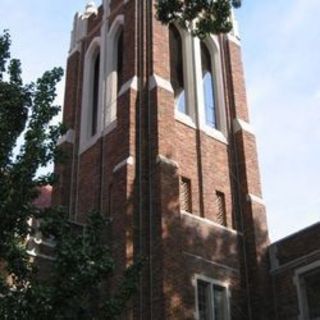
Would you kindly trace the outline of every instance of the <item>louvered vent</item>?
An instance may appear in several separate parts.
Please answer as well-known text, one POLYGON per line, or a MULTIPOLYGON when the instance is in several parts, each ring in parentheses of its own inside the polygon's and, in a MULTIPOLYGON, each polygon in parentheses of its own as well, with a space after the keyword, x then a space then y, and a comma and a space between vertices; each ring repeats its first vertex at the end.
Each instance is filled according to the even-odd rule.
POLYGON ((227 226, 226 214, 225 197, 224 193, 217 191, 216 194, 216 213, 215 222, 221 225, 226 226, 227 226))
POLYGON ((180 197, 180 204, 181 210, 189 212, 192 212, 192 204, 191 185, 191 180, 184 177, 181 178, 180 197))

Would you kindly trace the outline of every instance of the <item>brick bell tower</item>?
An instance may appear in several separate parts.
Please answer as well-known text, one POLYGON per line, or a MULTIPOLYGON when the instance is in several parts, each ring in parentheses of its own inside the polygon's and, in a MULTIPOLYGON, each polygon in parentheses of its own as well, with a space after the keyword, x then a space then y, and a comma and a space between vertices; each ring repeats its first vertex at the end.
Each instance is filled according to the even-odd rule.
POLYGON ((75 16, 68 59, 65 100, 63 119, 69 130, 59 143, 69 158, 63 165, 55 166, 61 180, 54 193, 54 202, 68 207, 70 218, 83 223, 89 210, 96 209, 113 220, 110 241, 119 274, 137 256, 146 257, 146 261, 139 285, 139 294, 134 298, 133 307, 123 319, 157 320, 171 319, 228 320, 251 320, 268 319, 267 274, 266 248, 269 244, 264 203, 262 199, 255 139, 249 120, 239 38, 236 29, 228 35, 212 36, 200 41, 178 26, 163 26, 155 17, 154 0, 105 0, 100 7, 89 1, 84 13, 75 16))

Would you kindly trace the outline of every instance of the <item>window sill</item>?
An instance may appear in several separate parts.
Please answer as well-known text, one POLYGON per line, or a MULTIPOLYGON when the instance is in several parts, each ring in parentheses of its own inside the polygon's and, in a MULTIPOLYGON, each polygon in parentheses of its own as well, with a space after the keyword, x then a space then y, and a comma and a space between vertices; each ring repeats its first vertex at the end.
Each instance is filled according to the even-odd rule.
POLYGON ((57 143, 57 146, 59 146, 65 143, 68 143, 73 144, 74 142, 74 131, 73 129, 69 129, 64 135, 60 137, 57 143))
POLYGON ((80 155, 94 145, 97 141, 97 140, 103 136, 105 136, 114 130, 117 126, 117 120, 115 120, 110 123, 107 126, 103 131, 102 133, 98 133, 95 135, 91 137, 82 143, 80 144, 79 153, 80 155))
POLYGON ((100 135, 98 134, 95 135, 87 139, 82 143, 80 144, 79 153, 80 154, 81 154, 87 150, 95 144, 100 137, 100 135))
POLYGON ((221 225, 210 220, 206 218, 201 217, 186 211, 182 210, 181 213, 181 215, 183 215, 198 221, 202 223, 204 223, 212 226, 217 227, 223 230, 237 235, 240 234, 239 232, 235 230, 221 225))
POLYGON ((103 131, 102 135, 104 136, 107 135, 114 130, 117 126, 117 119, 114 120, 107 125, 103 131))
POLYGON ((192 118, 188 115, 181 112, 177 110, 175 110, 175 119, 180 122, 192 128, 196 129, 196 126, 192 118))
POLYGON ((208 126, 204 126, 202 129, 207 135, 227 145, 228 145, 228 142, 226 136, 220 131, 214 128, 208 126))
MULTIPOLYGON (((228 142, 226 136, 220 131, 214 128, 204 125, 206 126, 201 127, 201 130, 207 135, 224 144, 228 145, 228 142)), ((179 110, 175 110, 175 119, 180 122, 194 129, 196 129, 196 125, 192 118, 190 116, 178 111, 179 110)))

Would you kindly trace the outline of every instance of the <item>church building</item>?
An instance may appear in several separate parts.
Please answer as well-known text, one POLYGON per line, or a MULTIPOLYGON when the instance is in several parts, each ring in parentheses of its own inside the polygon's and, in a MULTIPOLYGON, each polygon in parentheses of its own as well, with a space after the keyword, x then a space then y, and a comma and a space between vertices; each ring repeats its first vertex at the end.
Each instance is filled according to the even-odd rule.
POLYGON ((109 239, 120 278, 124 268, 138 257, 144 257, 146 261, 139 281, 139 291, 124 319, 157 320, 175 319, 222 320, 260 320, 274 319, 270 314, 272 306, 269 296, 270 279, 268 256, 269 241, 265 208, 261 190, 255 136, 250 123, 241 55, 241 45, 235 20, 233 31, 227 34, 199 39, 177 25, 164 26, 156 18, 155 0, 104 0, 100 7, 89 1, 84 12, 75 15, 67 64, 65 100, 63 120, 69 131, 58 142, 67 155, 67 162, 56 166, 60 181, 53 194, 53 203, 67 206, 71 220, 83 223, 89 211, 95 209, 112 221, 109 239))

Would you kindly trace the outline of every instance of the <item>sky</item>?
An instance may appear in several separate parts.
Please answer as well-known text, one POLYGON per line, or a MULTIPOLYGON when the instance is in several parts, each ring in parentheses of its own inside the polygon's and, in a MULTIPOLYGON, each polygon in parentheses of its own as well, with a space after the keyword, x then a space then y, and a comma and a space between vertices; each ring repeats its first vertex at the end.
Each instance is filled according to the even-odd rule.
MULTIPOLYGON (((264 199, 266 203, 270 235, 272 242, 320 220, 320 79, 320 27, 318 15, 320 11, 320 0, 275 0, 269 1, 243 0, 243 7, 236 12, 240 27, 243 58, 251 119, 256 134, 264 199)), ((26 82, 33 80, 52 67, 59 66, 65 68, 70 39, 70 35, 74 14, 84 8, 87 0, 31 0, 25 1, 1 0, 0 17, 0 30, 9 29, 12 37, 12 56, 21 58, 23 66, 23 77, 26 82)), ((64 80, 59 85, 57 102, 63 105, 64 80)))

